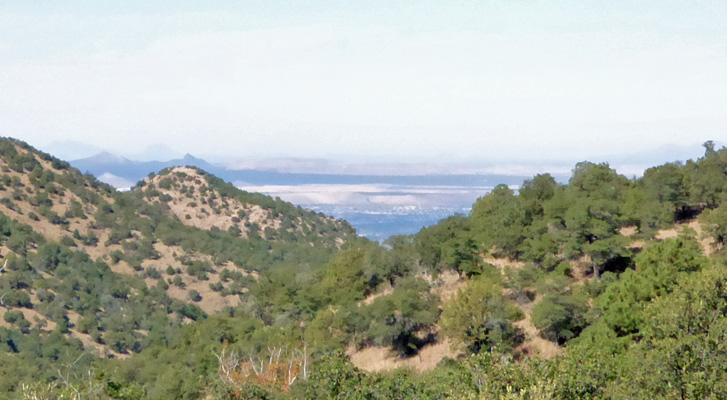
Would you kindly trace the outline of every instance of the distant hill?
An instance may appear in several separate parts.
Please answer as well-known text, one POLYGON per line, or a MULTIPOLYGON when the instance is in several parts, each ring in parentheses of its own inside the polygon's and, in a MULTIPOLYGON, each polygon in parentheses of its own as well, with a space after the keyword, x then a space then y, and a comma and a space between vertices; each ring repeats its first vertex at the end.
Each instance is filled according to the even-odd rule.
POLYGON ((138 183, 132 190, 132 194, 140 194, 151 206, 160 202, 166 203, 166 215, 184 222, 184 224, 206 230, 217 230, 233 232, 233 236, 238 236, 268 240, 298 239, 297 235, 311 235, 333 247, 342 244, 347 236, 352 234, 352 229, 347 223, 304 210, 289 203, 260 194, 244 192, 214 176, 194 167, 176 167, 163 170, 138 183))
POLYGON ((70 162, 71 165, 83 172, 87 172, 99 177, 103 176, 120 178, 126 181, 135 183, 146 177, 151 173, 159 171, 166 168, 178 166, 191 166, 203 169, 209 171, 215 171, 219 169, 204 160, 196 158, 189 154, 180 159, 174 159, 166 161, 134 161, 104 151, 91 157, 75 160, 70 162))
POLYGON ((104 151, 103 149, 92 145, 75 141, 57 141, 41 147, 43 148, 40 149, 61 159, 68 160, 90 157, 104 151))

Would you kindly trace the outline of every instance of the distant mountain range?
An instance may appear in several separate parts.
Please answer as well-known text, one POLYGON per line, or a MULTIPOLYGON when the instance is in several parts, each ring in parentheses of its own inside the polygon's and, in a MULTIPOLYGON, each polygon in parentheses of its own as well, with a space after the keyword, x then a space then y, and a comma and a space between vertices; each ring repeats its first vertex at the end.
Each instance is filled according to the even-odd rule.
POLYGON ((493 186, 499 184, 518 185, 529 175, 458 173, 424 173, 417 175, 409 173, 395 174, 396 168, 389 168, 389 174, 363 173, 365 170, 359 168, 360 174, 342 173, 299 173, 265 169, 231 169, 225 166, 212 164, 204 160, 188 154, 181 158, 164 161, 135 161, 104 151, 91 157, 74 160, 69 163, 81 171, 93 174, 101 180, 118 188, 128 188, 151 173, 175 166, 193 166, 209 172, 239 186, 250 185, 290 185, 313 184, 340 184, 351 185, 374 184, 432 186, 493 186))
MULTIPOLYGON (((574 164, 581 160, 542 161, 505 162, 486 164, 481 161, 436 162, 356 161, 348 162, 324 159, 285 157, 262 159, 249 158, 226 163, 212 163, 189 154, 181 156, 165 145, 154 145, 135 155, 122 156, 86 144, 73 142, 58 142, 45 147, 58 154, 96 154, 79 158, 67 157, 73 166, 84 172, 88 172, 117 188, 129 188, 151 173, 173 166, 194 166, 210 172, 239 186, 271 185, 340 184, 352 185, 369 184, 436 186, 494 186, 501 183, 512 186, 519 185, 522 181, 539 173, 548 172, 561 182, 567 181, 574 164)), ((641 176, 645 167, 672 161, 693 158, 701 153, 701 146, 662 146, 650 152, 633 153, 610 158, 612 167, 626 176, 641 176)), ((600 157, 588 157, 589 161, 598 162, 602 161, 600 157)))
MULTIPOLYGON (((39 148, 64 160, 72 160, 88 158, 103 152, 110 152, 106 149, 84 143, 70 140, 68 141, 59 141, 53 142, 44 146, 39 146, 39 148)), ((180 158, 182 153, 174 150, 163 144, 155 144, 145 148, 141 151, 132 153, 125 151, 121 151, 121 154, 127 158, 142 161, 168 160, 180 158)))
POLYGON ((174 159, 166 161, 135 161, 104 151, 91 157, 70 161, 71 165, 83 172, 91 173, 96 176, 101 180, 118 188, 126 188, 130 187, 153 172, 157 172, 166 168, 178 166, 193 166, 208 171, 219 169, 208 163, 204 160, 196 158, 188 154, 180 159, 174 159))

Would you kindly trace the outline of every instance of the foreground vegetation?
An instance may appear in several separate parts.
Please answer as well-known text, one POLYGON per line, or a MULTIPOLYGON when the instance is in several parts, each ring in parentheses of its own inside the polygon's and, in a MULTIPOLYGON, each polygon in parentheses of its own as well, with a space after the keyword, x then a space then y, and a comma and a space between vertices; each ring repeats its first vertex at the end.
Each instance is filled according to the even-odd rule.
POLYGON ((727 398, 727 264, 723 250, 727 234, 727 150, 706 142, 704 158, 650 168, 639 180, 620 176, 606 164, 578 163, 568 184, 559 184, 547 173, 524 182, 517 192, 501 185, 475 203, 470 216, 455 215, 412 236, 391 237, 383 246, 355 236, 349 226, 261 195, 245 193, 199 170, 171 169, 150 177, 128 193, 118 193, 62 162, 14 140, 4 139, 0 150, 3 168, 0 228, 4 268, 0 280, 3 322, 0 328, 0 388, 9 398, 208 399, 339 398, 365 399, 526 398, 727 398), (370 373, 354 366, 347 354, 372 346, 387 346, 394 357, 410 358, 448 337, 454 344, 453 352, 430 371, 418 372, 406 369, 370 373), (454 271, 460 278, 451 294, 443 290, 441 277, 454 271), (546 353, 537 343, 549 344, 554 351, 546 353))

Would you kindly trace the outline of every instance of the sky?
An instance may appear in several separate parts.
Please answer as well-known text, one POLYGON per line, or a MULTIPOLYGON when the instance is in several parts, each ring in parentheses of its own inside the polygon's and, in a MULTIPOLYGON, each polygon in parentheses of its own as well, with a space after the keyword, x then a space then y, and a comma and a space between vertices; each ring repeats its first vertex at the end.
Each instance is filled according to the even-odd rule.
POLYGON ((6 0, 0 3, 0 135, 19 138, 40 147, 59 141, 75 141, 128 153, 161 143, 178 152, 229 158, 294 156, 347 159, 546 160, 602 157, 679 146, 697 146, 707 140, 727 141, 727 1, 529 1, 273 1, 24 1, 6 0))

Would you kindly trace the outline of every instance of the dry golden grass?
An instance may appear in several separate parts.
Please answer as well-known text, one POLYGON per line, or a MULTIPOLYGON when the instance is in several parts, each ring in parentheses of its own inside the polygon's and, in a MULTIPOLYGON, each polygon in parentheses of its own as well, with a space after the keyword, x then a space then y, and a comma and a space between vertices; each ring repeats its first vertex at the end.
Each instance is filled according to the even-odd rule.
POLYGON ((714 239, 706 236, 704 231, 699 221, 695 219, 678 223, 672 228, 658 231, 657 235, 655 237, 660 240, 677 237, 681 234, 688 230, 692 230, 696 234, 696 238, 700 244, 706 256, 710 256, 714 251, 714 239))
POLYGON ((626 226, 628 227, 623 227, 618 231, 621 235, 626 237, 630 237, 634 235, 638 232, 638 230, 636 226, 626 226))
POLYGON ((593 270, 593 263, 590 256, 583 254, 578 259, 569 261, 571 265, 572 271, 572 284, 582 284, 587 280, 592 278, 590 274, 592 274, 593 270))
POLYGON ((655 236, 656 239, 662 240, 670 238, 674 238, 678 236, 680 231, 675 228, 659 230, 655 236))
POLYGON ((444 302, 450 299, 461 289, 466 285, 466 281, 454 270, 446 270, 439 274, 437 280, 433 280, 430 276, 424 274, 423 278, 434 284, 430 290, 434 294, 440 297, 441 301, 444 302))
POLYGON ((155 186, 158 190, 172 198, 168 205, 172 214, 178 217, 180 221, 188 225, 207 230, 215 227, 223 230, 227 230, 234 225, 241 230, 243 238, 249 235, 249 227, 245 225, 256 224, 261 228, 260 234, 264 237, 264 228, 280 229, 281 223, 280 218, 271 218, 270 212, 257 205, 245 204, 230 198, 225 199, 225 205, 216 190, 208 190, 206 194, 202 194, 202 188, 207 186, 205 179, 196 169, 187 167, 174 167, 169 174, 155 176, 150 179, 145 179, 146 184, 155 186), (176 186, 169 189, 160 188, 159 185, 162 180, 171 178, 176 186), (246 214, 238 223, 232 220, 237 217, 238 211, 242 211, 246 214), (214 201, 218 212, 209 204, 209 198, 214 201), (179 191, 184 185, 186 193, 179 191), (179 177, 177 173, 185 174, 184 178, 179 177))
POLYGON ((525 336, 523 343, 516 349, 526 355, 544 359, 548 359, 561 354, 563 350, 555 343, 542 338, 539 331, 532 323, 531 317, 532 309, 539 299, 536 299, 536 301, 527 305, 520 306, 524 315, 523 319, 514 323, 515 326, 518 327, 525 336))
POLYGON ((697 220, 691 220, 686 224, 687 228, 694 230, 696 232, 696 236, 706 256, 710 256, 714 252, 714 248, 715 242, 713 238, 707 237, 699 221, 697 220))
POLYGON ((376 298, 393 294, 393 288, 390 284, 386 283, 382 285, 382 290, 378 291, 380 292, 373 293, 367 297, 363 300, 358 302, 359 307, 363 305, 369 305, 373 303, 376 298))
MULTIPOLYGON (((435 343, 426 345, 421 349, 418 355, 408 358, 403 358, 391 352, 388 347, 374 346, 359 350, 350 347, 347 353, 350 357, 353 364, 359 368, 368 371, 382 371, 400 368, 411 368, 417 371, 424 371, 433 369, 444 357, 456 358, 460 353, 449 338, 443 337, 435 343)), ((436 280, 430 275, 422 273, 421 278, 427 280, 432 285, 430 291, 440 297, 443 301, 447 301, 466 284, 466 283, 455 270, 446 270, 439 274, 436 280)), ((371 295, 358 304, 371 304, 376 298, 393 294, 393 288, 387 284, 381 291, 371 295)), ((439 328, 436 324, 432 329, 433 333, 439 332, 439 328)))
MULTIPOLYGON (((9 198, 16 204, 16 211, 9 210, 4 206, 0 206, 0 210, 22 223, 31 225, 35 231, 52 240, 59 240, 65 236, 69 236, 75 228, 84 233, 88 230, 92 218, 83 219, 75 218, 69 218, 69 226, 55 225, 40 215, 39 221, 32 220, 29 215, 33 213, 37 214, 34 208, 26 201, 12 200, 14 189, 9 187, 0 192, 0 198, 9 198)), ((63 216, 70 208, 73 201, 82 202, 75 194, 68 190, 63 190, 62 194, 50 194, 49 198, 53 203, 51 210, 59 215, 63 216)), ((7 169, 7 164, 4 160, 0 160, 0 168, 4 170, 3 174, 18 178, 23 186, 19 190, 29 197, 35 196, 35 189, 31 183, 27 173, 20 173, 7 169)), ((57 173, 62 172, 52 168, 51 163, 40 158, 36 155, 36 159, 44 168, 57 173)), ((84 204, 86 215, 90 216, 96 212, 96 207, 90 204, 84 204)), ((103 199, 113 205, 113 199, 99 192, 103 199)), ((28 154, 27 150, 16 147, 19 153, 28 154)))
MULTIPOLYGON (((189 291, 194 289, 200 293, 202 300, 193 304, 197 305, 208 314, 212 314, 220 311, 229 306, 234 307, 241 303, 239 296, 235 295, 222 296, 221 294, 210 289, 209 285, 220 281, 215 274, 206 281, 200 281, 188 276, 183 276, 183 281, 185 285, 183 289, 173 285, 170 285, 167 293, 170 297, 178 299, 183 301, 190 302, 189 295, 189 291)), ((146 279, 147 286, 151 286, 156 285, 156 279, 146 279)))
POLYGON ((446 357, 452 358, 456 358, 460 353, 455 350, 450 339, 445 339, 436 343, 424 346, 420 351, 418 355, 407 358, 402 358, 394 354, 386 347, 375 346, 366 348, 358 351, 351 349, 347 352, 353 364, 357 367, 366 371, 385 371, 403 367, 413 369, 417 371, 425 371, 434 369, 438 363, 446 357))
POLYGON ((507 258, 498 258, 487 256, 482 256, 482 260, 487 263, 489 263, 502 270, 507 266, 515 270, 521 269, 525 266, 524 262, 518 260, 514 260, 507 258))
MULTIPOLYGON (((166 273, 167 267, 172 266, 176 271, 177 267, 182 270, 180 276, 185 287, 181 288, 170 284, 167 293, 170 297, 189 302, 189 291, 193 289, 200 293, 202 300, 194 303, 207 313, 211 314, 220 311, 228 306, 234 307, 240 304, 240 298, 236 295, 223 296, 210 288, 210 284, 214 284, 220 282, 218 274, 208 273, 208 280, 200 280, 186 273, 187 267, 181 263, 174 255, 176 253, 183 254, 187 259, 209 262, 211 263, 211 256, 188 252, 183 252, 181 248, 167 246, 161 243, 156 243, 153 248, 161 254, 160 258, 153 260, 145 260, 141 263, 143 268, 153 268, 160 272, 164 279, 169 278, 166 273)), ((240 272, 244 275, 250 275, 257 279, 257 272, 243 270, 237 267, 232 262, 228 262, 215 268, 219 270, 226 268, 230 270, 240 272)), ((157 285, 157 279, 145 278, 146 286, 151 287, 157 285)))

